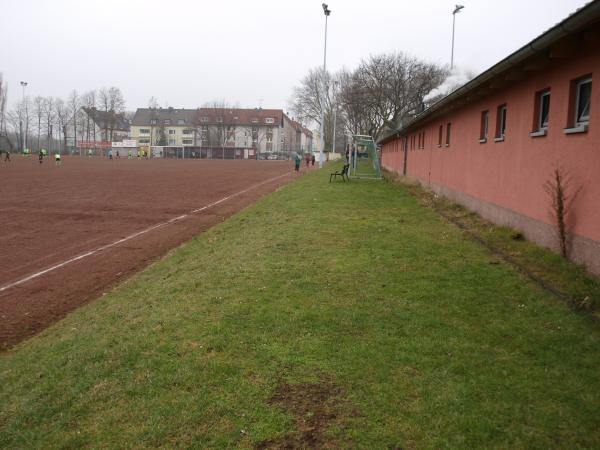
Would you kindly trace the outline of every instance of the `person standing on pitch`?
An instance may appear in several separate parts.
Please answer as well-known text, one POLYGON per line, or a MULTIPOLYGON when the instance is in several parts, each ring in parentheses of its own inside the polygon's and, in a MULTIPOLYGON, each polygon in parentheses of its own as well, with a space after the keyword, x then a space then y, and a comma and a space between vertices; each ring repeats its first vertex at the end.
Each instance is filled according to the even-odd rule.
POLYGON ((300 154, 297 152, 295 155, 295 171, 299 171, 300 166, 301 162, 302 159, 300 154))
POLYGON ((55 155, 55 165, 61 165, 61 157, 60 153, 57 152, 55 155))
POLYGON ((111 148, 108 153, 109 159, 110 160, 114 159, 113 158, 113 155, 112 148, 111 148))
POLYGON ((313 152, 311 155, 311 165, 314 166, 315 162, 315 156, 313 152))
POLYGON ((38 158, 39 160, 39 164, 42 164, 43 160, 43 155, 44 157, 43 150, 39 150, 39 154, 38 158))

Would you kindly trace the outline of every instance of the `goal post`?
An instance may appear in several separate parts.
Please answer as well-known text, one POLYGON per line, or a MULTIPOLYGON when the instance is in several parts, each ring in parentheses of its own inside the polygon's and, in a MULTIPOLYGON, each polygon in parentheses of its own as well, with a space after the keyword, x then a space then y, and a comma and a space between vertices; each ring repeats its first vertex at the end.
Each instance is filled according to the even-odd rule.
POLYGON ((368 135, 352 135, 352 140, 349 157, 350 168, 349 173, 350 177, 356 178, 377 179, 382 179, 380 162, 376 144, 372 136, 368 135))

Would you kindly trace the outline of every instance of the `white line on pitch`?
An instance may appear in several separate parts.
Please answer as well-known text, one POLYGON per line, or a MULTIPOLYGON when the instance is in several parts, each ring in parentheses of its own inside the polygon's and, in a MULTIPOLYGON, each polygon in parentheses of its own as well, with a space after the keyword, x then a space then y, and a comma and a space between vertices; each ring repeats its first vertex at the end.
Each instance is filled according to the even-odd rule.
POLYGON ((0 287, 0 293, 11 288, 22 284, 65 266, 113 247, 159 228, 176 222, 184 219, 194 214, 208 209, 235 197, 243 194, 260 186, 289 175, 288 173, 281 175, 253 185, 248 188, 230 195, 197 209, 193 210, 186 214, 181 215, 132 234, 126 237, 100 247, 89 251, 45 269, 32 274, 24 278, 0 287))

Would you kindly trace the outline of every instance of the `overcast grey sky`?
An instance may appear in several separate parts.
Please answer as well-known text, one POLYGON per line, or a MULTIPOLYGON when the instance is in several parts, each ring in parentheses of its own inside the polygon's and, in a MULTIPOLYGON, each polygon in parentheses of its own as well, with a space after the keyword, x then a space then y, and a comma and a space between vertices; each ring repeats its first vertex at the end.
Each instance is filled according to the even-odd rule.
MULTIPOLYGON (((80 92, 95 88, 117 86, 122 90, 129 110, 147 106, 149 97, 155 96, 162 106, 193 108, 213 99, 223 99, 246 108, 259 106, 285 109, 293 87, 311 67, 323 64, 324 18, 320 0, 238 0, 220 1, 186 0, 0 0, 0 69, 9 85, 10 104, 21 98, 20 80, 28 81, 27 96, 66 96, 75 88, 80 92)), ((334 71, 343 67, 354 68, 362 58, 374 53, 401 51, 441 64, 449 64, 451 44, 452 11, 457 1, 466 7, 457 15, 455 65, 481 72, 587 3, 587 0, 333 0, 328 2, 331 11, 328 33, 328 68, 334 71)))

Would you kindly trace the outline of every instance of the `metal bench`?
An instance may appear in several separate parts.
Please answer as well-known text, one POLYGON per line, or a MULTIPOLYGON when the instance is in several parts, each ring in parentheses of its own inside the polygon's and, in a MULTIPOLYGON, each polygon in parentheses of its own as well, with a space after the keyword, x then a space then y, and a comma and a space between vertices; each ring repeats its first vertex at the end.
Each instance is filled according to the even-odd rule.
POLYGON ((330 174, 330 178, 329 182, 331 183, 332 177, 337 180, 337 176, 341 176, 343 181, 349 181, 348 171, 350 166, 350 164, 345 164, 342 170, 341 171, 337 171, 330 174))

